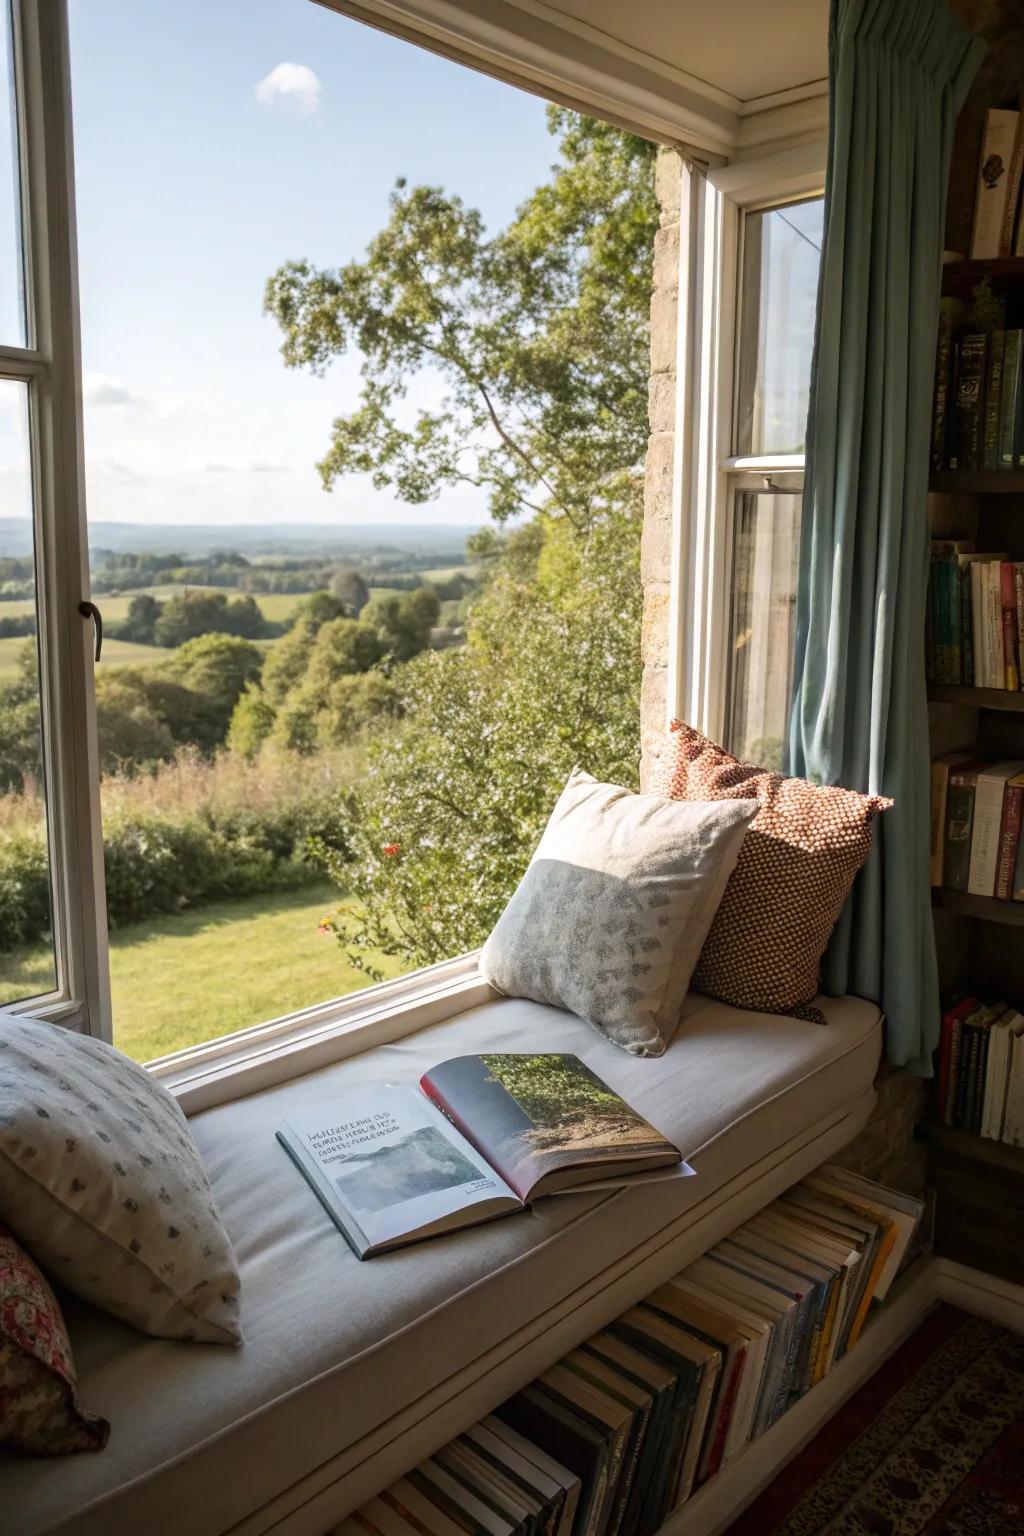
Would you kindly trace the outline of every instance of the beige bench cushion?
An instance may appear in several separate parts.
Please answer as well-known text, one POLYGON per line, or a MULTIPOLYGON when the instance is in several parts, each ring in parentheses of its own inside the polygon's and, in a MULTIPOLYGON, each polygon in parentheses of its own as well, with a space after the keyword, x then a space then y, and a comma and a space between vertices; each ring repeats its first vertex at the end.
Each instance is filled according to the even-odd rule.
POLYGON ((140 1531, 210 1536, 230 1530, 271 1502, 298 1507, 333 1458, 548 1311, 613 1264, 620 1263, 736 1177, 754 1172, 803 1130, 835 1118, 869 1091, 879 1060, 881 1030, 878 1009, 857 999, 822 1000, 831 1027, 744 1012, 693 994, 667 1054, 655 1059, 628 1056, 576 1018, 539 1004, 503 998, 384 1048, 197 1116, 191 1122, 241 1267, 244 1345, 239 1351, 147 1339, 98 1312, 70 1311, 83 1403, 113 1422, 109 1446, 101 1455, 42 1465, 0 1458, 0 1498, 5 1536, 103 1536, 140 1531), (481 1049, 573 1051, 683 1149, 698 1176, 616 1193, 566 1196, 544 1202, 534 1211, 360 1264, 275 1140, 275 1127, 289 1113, 371 1080, 407 1081, 444 1058, 481 1049))

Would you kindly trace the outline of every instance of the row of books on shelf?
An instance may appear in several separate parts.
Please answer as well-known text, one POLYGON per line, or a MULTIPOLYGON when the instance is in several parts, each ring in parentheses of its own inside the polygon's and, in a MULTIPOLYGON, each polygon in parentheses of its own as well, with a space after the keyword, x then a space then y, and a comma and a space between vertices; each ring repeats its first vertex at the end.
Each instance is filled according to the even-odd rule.
POLYGON ((350 1516, 341 1529, 345 1536, 648 1536, 695 1490, 770 1426, 855 1344, 873 1305, 881 1301, 920 1239, 922 1203, 841 1169, 826 1166, 803 1181, 670 1281, 564 1357, 525 1388, 350 1516))
POLYGON ((964 749, 944 754, 932 762, 931 811, 931 884, 979 896, 1024 902, 1024 838, 1020 835, 1024 818, 1024 760, 979 761, 972 750, 964 749))
POLYGON ((954 1001, 943 1015, 936 1083, 936 1110, 943 1123, 977 1133, 982 1137, 1024 1147, 1024 1014, 1001 1003, 987 1005, 971 995, 954 1001))
POLYGON ((966 310, 959 300, 943 297, 940 310, 933 409, 931 463, 933 470, 1013 470, 1024 466, 1024 332, 1020 329, 998 330, 964 330, 966 310))
POLYGON ((1024 562, 1013 562, 1006 553, 978 552, 970 539, 932 540, 926 635, 926 670, 929 681, 1020 692, 1024 672, 1021 644, 1024 637, 1024 562))

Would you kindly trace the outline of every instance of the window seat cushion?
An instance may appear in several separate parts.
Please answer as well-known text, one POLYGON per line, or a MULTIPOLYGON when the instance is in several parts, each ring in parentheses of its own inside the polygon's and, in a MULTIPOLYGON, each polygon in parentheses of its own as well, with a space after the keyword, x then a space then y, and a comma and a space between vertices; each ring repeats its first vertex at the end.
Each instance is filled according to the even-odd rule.
POLYGON ((882 1041, 879 1010, 858 999, 819 1000, 830 1027, 742 1011, 693 993, 666 1055, 654 1059, 629 1056, 574 1016, 525 1000, 499 999, 399 1041, 193 1117, 191 1124, 240 1265, 243 1345, 239 1350, 150 1339, 83 1305, 67 1309, 83 1399, 112 1422, 109 1447, 97 1456, 44 1466, 0 1454, 0 1502, 5 1536, 109 1536, 123 1532, 319 1532, 368 1493, 377 1455, 385 1458, 378 1485, 470 1422, 560 1353, 647 1292, 858 1130, 869 1109, 882 1041), (573 1051, 681 1148, 698 1175, 635 1189, 550 1199, 528 1213, 360 1263, 274 1138, 275 1128, 288 1113, 370 1080, 408 1080, 447 1057, 482 1049, 573 1051))

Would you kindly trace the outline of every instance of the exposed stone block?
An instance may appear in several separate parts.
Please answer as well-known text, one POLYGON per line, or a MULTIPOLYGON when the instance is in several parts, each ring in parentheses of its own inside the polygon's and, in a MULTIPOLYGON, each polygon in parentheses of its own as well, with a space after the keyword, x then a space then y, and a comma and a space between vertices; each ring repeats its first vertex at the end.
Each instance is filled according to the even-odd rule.
POLYGON ((661 227, 655 234, 653 264, 653 286, 657 289, 677 289, 679 276, 680 231, 678 223, 661 227))
POLYGON ((676 379, 674 371, 670 371, 651 375, 648 386, 649 402, 649 425, 652 434, 671 432, 674 426, 675 415, 676 379))
POLYGON ((652 374, 674 370, 676 362, 678 295, 676 288, 654 289, 651 300, 650 321, 650 350, 652 374))
POLYGON ((648 585, 645 589, 642 628, 642 657, 645 667, 665 669, 668 664, 670 605, 670 586, 666 581, 648 585))
POLYGON ((683 162, 682 157, 677 150, 663 146, 659 151, 656 162, 655 179, 655 192, 662 214, 662 223, 678 222, 681 200, 681 186, 683 162))

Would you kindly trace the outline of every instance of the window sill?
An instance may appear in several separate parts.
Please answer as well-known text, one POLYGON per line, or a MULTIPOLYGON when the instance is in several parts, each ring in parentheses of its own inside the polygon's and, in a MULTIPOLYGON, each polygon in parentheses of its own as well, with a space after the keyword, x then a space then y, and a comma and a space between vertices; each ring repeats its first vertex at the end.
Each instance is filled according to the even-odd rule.
POLYGON ((328 1064, 399 1039, 494 999, 498 995, 478 972, 478 951, 367 989, 158 1059, 147 1064, 149 1071, 174 1095, 186 1116, 306 1074, 328 1064))

